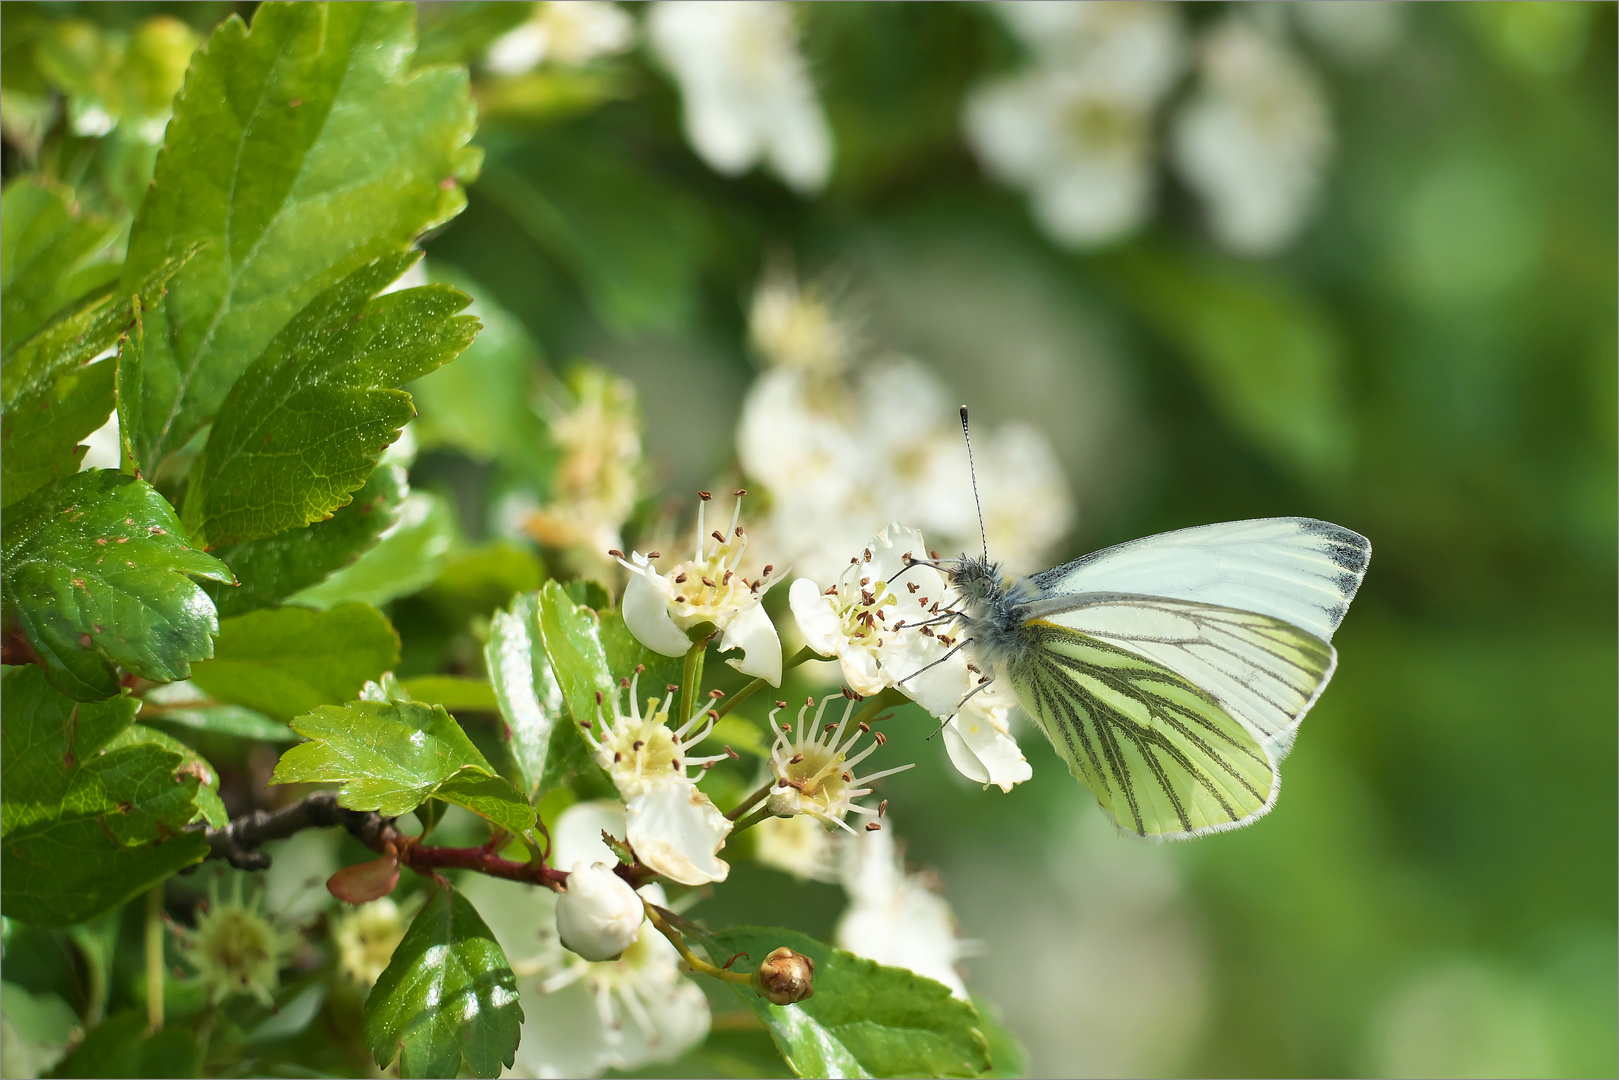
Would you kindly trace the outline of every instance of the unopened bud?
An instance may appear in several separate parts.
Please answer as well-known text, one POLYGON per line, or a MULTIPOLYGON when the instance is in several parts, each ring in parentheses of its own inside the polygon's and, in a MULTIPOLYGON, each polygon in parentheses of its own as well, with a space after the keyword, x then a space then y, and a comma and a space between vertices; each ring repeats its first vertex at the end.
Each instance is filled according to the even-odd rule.
POLYGON ((582 860, 576 863, 567 880, 567 891, 558 898, 556 909, 556 927, 563 945, 586 960, 601 961, 615 959, 637 940, 644 913, 642 901, 632 888, 603 862, 588 864, 582 860))
POLYGON ((784 946, 773 950, 760 965, 756 977, 759 993, 773 1004, 786 1005, 802 1001, 813 995, 813 982, 814 963, 812 959, 784 946))

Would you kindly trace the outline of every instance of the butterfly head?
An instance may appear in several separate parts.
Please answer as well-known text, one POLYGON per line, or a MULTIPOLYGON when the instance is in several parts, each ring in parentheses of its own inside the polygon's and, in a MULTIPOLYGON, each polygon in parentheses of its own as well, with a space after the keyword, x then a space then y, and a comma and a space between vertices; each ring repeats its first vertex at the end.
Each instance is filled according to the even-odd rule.
POLYGON ((994 601, 1006 590, 998 564, 985 559, 964 554, 945 567, 952 586, 969 615, 977 615, 993 605, 994 601))

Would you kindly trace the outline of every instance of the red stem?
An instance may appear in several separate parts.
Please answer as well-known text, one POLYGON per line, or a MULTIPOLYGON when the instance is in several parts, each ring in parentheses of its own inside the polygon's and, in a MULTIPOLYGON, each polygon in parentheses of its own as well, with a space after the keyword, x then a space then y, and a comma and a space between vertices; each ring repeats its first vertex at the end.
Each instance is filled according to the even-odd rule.
POLYGON ((433 870, 441 868, 470 869, 492 876, 525 883, 545 885, 549 887, 565 884, 569 873, 546 866, 506 859, 495 854, 486 846, 466 848, 437 847, 406 842, 399 845, 400 862, 425 876, 433 877, 433 870))

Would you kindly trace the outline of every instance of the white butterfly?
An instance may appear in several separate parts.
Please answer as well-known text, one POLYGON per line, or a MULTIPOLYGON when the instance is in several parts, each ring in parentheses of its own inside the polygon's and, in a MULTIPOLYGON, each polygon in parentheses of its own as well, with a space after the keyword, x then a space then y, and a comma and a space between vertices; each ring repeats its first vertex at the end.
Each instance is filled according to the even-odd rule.
POLYGON ((960 642, 990 679, 1004 679, 1078 777, 1119 825, 1147 837, 1187 837, 1246 825, 1274 807, 1279 789, 1278 766, 1291 747, 1299 723, 1323 691, 1337 664, 1331 640, 1361 582, 1370 558, 1370 541, 1349 529, 1310 518, 1268 518, 1203 526, 1165 533, 1111 547, 1027 578, 1006 578, 989 559, 964 556, 942 566, 959 597, 960 642))

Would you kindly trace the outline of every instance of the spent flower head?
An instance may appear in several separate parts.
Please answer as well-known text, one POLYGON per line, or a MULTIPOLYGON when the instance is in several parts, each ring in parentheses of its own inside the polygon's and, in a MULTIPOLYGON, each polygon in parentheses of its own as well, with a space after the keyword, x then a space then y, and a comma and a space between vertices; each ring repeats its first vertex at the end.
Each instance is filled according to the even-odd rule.
POLYGON ((295 929, 279 926, 263 912, 263 895, 257 891, 244 899, 241 876, 233 876, 229 895, 221 899, 218 879, 210 880, 206 905, 200 908, 195 927, 179 931, 180 945, 208 991, 210 1001, 217 1003, 234 994, 249 994, 268 1006, 273 1003, 272 994, 279 984, 278 972, 287 962, 300 937, 295 929))
MULTIPOLYGON (((886 737, 863 722, 849 726, 856 699, 848 697, 840 721, 822 723, 827 707, 834 697, 827 694, 816 709, 813 720, 807 719, 815 701, 811 698, 799 710, 797 727, 780 722, 768 766, 775 781, 765 803, 770 813, 784 817, 808 814, 829 828, 838 826, 851 833, 855 831, 844 821, 849 812, 872 815, 878 812, 853 801, 871 793, 870 782, 914 767, 914 762, 857 777, 855 767, 886 742, 886 737), (862 750, 853 751, 860 738, 869 734, 872 742, 862 750)), ((773 727, 783 703, 769 713, 773 727)))
POLYGON ((660 573, 652 563, 662 555, 633 552, 628 559, 612 551, 631 575, 622 601, 626 627, 645 646, 665 656, 683 656, 694 644, 692 633, 720 632, 719 651, 743 650, 743 657, 726 662, 745 674, 779 685, 782 671, 781 641, 761 603, 774 569, 770 564, 751 582, 738 571, 749 543, 745 529, 739 524, 741 499, 747 492, 738 489, 729 527, 706 532, 706 506, 712 496, 701 491, 693 556, 660 573))

